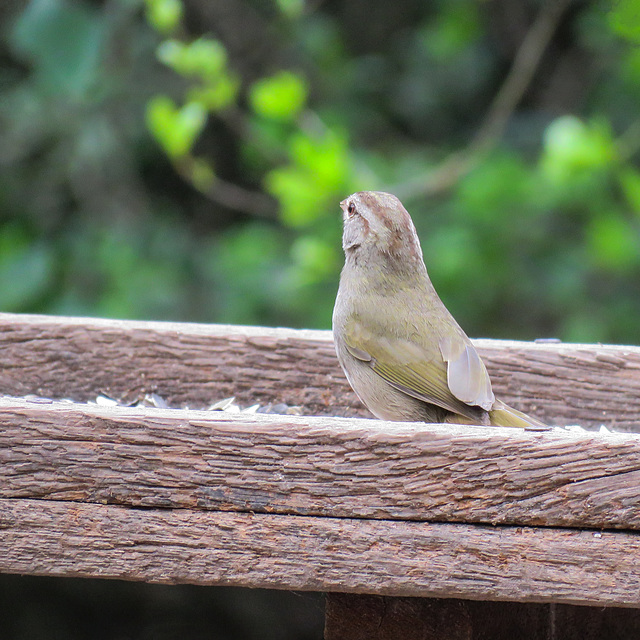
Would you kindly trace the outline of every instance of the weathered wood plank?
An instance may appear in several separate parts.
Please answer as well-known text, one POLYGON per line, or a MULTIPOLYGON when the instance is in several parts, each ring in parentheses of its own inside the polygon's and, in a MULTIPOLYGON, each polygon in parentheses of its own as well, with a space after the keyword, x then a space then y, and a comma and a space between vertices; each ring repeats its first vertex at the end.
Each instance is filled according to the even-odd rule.
POLYGON ((161 322, 146 322, 6 314, 0 313, 0 394, 19 396, 33 394, 48 397, 87 401, 102 393, 124 400, 137 399, 146 393, 157 392, 172 404, 204 408, 215 401, 231 396, 246 404, 277 402, 303 406, 307 413, 336 415, 366 413, 351 390, 339 367, 329 332, 161 322))
MULTIPOLYGON (((30 394, 87 401, 100 392, 128 400, 155 391, 178 406, 204 407, 218 399, 234 395, 243 404, 278 402, 303 406, 306 414, 343 416, 368 415, 347 384, 335 356, 330 332, 245 327, 0 314, 0 394, 24 396, 30 394)), ((514 406, 555 424, 607 425, 620 430, 640 429, 640 348, 621 346, 546 344, 484 340, 475 341, 491 373, 497 395, 514 406)))
POLYGON ((493 640, 637 640, 640 634, 640 609, 628 609, 608 607, 586 607, 558 604, 539 604, 508 602, 479 602, 470 600, 410 598, 327 593, 325 640, 425 640, 475 640, 482 638, 493 640))
POLYGON ((535 432, 487 427, 393 423, 373 420, 264 415, 52 403, 42 404, 18 399, 0 398, 0 497, 101 502, 142 507, 191 508, 340 517, 640 529, 640 435, 619 433, 603 434, 563 431, 535 432))
POLYGON ((0 499, 0 572, 24 574, 114 578, 152 582, 242 586, 304 590, 373 593, 388 595, 538 602, 559 602, 604 606, 640 606, 640 537, 631 533, 441 524, 181 510, 134 509, 110 505, 0 499))

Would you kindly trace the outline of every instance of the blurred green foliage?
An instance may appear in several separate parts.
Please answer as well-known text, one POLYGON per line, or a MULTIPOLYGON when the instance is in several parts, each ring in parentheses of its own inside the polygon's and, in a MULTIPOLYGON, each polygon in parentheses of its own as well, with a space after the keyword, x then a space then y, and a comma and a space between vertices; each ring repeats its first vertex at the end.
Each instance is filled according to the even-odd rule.
POLYGON ((640 51, 640 18, 635 0, 570 3, 559 16, 533 76, 507 114, 506 127, 494 129, 480 151, 472 145, 545 3, 502 0, 479 4, 471 0, 323 3, 300 0, 30 0, 2 9, 0 55, 0 309, 9 311, 317 327, 328 328, 341 264, 339 201, 359 188, 397 192, 415 219, 431 277, 442 298, 469 334, 529 339, 552 335, 566 340, 640 343, 640 51))

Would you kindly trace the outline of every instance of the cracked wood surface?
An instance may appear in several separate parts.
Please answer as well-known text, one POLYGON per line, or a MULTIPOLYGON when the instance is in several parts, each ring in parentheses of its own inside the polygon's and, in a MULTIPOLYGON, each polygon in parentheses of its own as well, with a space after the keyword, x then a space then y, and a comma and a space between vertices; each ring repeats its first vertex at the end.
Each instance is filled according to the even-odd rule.
POLYGON ((120 504, 135 507, 187 508, 339 517, 602 528, 640 529, 640 434, 563 431, 531 432, 522 430, 368 420, 98 406, 54 402, 47 404, 9 398, 0 399, 0 498, 34 498, 120 504))
POLYGON ((243 586, 304 590, 373 593, 396 596, 453 597, 530 602, 558 602, 604 606, 640 606, 640 539, 631 533, 421 523, 177 510, 134 509, 111 505, 0 499, 0 571, 63 576, 115 578, 153 582, 243 586))
MULTIPOLYGON (((171 403, 202 408, 223 397, 234 396, 243 404, 278 402, 301 406, 309 415, 360 416, 368 415, 350 389, 335 357, 331 335, 329 331, 318 331, 245 327, 0 314, 0 394, 24 396, 29 394, 86 401, 102 392, 125 401, 155 391, 171 403)), ((486 340, 474 341, 489 370, 497 397, 552 424, 606 425, 619 430, 640 430, 640 347, 534 343, 486 340)))

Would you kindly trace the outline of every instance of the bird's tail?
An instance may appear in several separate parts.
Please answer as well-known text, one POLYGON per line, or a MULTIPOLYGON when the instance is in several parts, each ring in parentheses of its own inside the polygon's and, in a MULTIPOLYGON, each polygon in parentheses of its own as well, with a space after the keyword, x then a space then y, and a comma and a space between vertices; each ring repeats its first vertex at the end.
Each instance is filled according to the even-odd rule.
POLYGON ((489 416, 490 424, 494 426, 515 427, 544 430, 550 428, 548 425, 517 410, 511 407, 498 400, 494 404, 493 408, 489 412, 489 416))

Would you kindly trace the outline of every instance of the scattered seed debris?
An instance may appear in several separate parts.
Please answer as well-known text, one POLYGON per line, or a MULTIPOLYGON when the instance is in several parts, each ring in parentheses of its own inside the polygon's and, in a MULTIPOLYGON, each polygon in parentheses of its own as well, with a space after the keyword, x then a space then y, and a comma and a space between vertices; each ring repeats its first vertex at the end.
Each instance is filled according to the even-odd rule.
POLYGON ((103 395, 98 395, 93 403, 102 406, 118 406, 120 403, 116 400, 107 396, 103 395))
POLYGON ((216 402, 209 407, 208 410, 213 411, 226 411, 232 406, 235 401, 235 397, 230 397, 216 402))
MULTIPOLYGON (((303 415, 303 407, 281 403, 268 403, 261 405, 256 403, 243 407, 237 404, 234 396, 215 401, 204 411, 223 411, 229 413, 290 415, 303 415)), ((152 407, 164 409, 202 409, 201 407, 171 406, 163 397, 156 393, 148 393, 130 402, 125 402, 112 397, 103 392, 87 403, 102 406, 143 407, 152 407)), ((541 428, 533 427, 525 429, 525 431, 566 431, 572 433, 599 433, 604 434, 619 433, 615 430, 602 424, 598 427, 585 428, 579 425, 554 426, 541 428)), ((27 395, 23 399, 29 402, 44 404, 53 403, 54 399, 32 395, 27 395)), ((63 398, 54 401, 74 404, 84 404, 71 399, 63 398)))
MULTIPOLYGON (((216 401, 204 410, 211 411, 221 411, 229 413, 244 413, 251 414, 260 413, 290 415, 302 415, 302 408, 298 406, 291 406, 284 403, 269 403, 265 405, 255 404, 243 408, 235 402, 236 398, 234 396, 216 401)), ((132 402, 123 402, 102 393, 88 403, 103 406, 151 407, 166 409, 190 408, 188 407, 172 407, 163 397, 156 393, 150 393, 132 402)), ((44 402, 52 402, 52 400, 33 397, 33 401, 44 402)))

